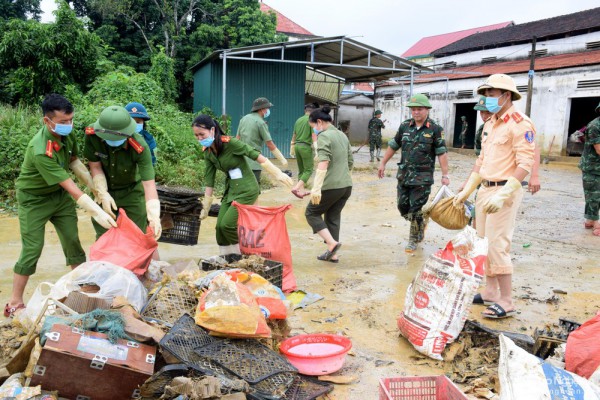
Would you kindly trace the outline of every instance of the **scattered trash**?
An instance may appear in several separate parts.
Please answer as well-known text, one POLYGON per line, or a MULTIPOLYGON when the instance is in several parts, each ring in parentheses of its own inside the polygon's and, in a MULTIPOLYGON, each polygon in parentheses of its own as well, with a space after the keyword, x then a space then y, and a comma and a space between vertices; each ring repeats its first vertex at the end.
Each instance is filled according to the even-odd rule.
POLYGON ((157 288, 140 313, 143 318, 148 321, 154 321, 172 328, 174 322, 182 315, 187 313, 192 314, 198 305, 198 301, 195 295, 194 290, 184 283, 179 281, 171 281, 161 285, 157 288))
POLYGON ((292 304, 293 309, 304 308, 318 301, 323 299, 324 297, 318 294, 311 293, 301 290, 297 290, 287 295, 286 297, 292 304))
POLYGON ((590 378, 600 366, 600 311, 597 315, 584 323, 575 330, 571 331, 567 339, 567 345, 565 355, 565 362, 567 370, 586 378, 590 378))
POLYGON ((531 245, 531 243, 524 243, 523 246, 523 248, 529 248, 531 245))
POLYGON ((163 229, 162 234, 158 241, 161 242, 185 245, 196 245, 198 241, 200 222, 199 216, 202 209, 202 205, 199 198, 205 194, 186 187, 177 187, 157 186, 157 191, 161 207, 161 224, 163 229))
POLYGON ((350 384, 358 382, 358 377, 356 376, 342 376, 326 375, 322 375, 318 377, 319 382, 320 381, 330 382, 336 384, 350 384))
POLYGON ((339 370, 343 365, 346 354, 350 351, 352 344, 350 340, 344 336, 327 334, 306 334, 292 337, 283 341, 280 346, 280 351, 285 355, 292 365, 296 367, 300 373, 307 375, 323 375, 330 374, 339 370))
MULTIPOLYGON (((239 254, 227 254, 229 255, 215 256, 200 261, 201 268, 205 271, 236 269, 241 269, 258 274, 274 285, 281 289, 283 280, 283 263, 266 259, 257 255, 244 256, 239 254)), ((207 283, 202 283, 197 286, 209 287, 207 283)))
POLYGON ((405 400, 438 399, 467 400, 467 397, 458 389, 456 385, 445 376, 407 376, 381 379, 379 383, 379 400, 405 400))
POLYGON ((567 291, 565 291, 561 289, 553 289, 553 293, 558 294, 564 294, 564 295, 568 294, 567 291))

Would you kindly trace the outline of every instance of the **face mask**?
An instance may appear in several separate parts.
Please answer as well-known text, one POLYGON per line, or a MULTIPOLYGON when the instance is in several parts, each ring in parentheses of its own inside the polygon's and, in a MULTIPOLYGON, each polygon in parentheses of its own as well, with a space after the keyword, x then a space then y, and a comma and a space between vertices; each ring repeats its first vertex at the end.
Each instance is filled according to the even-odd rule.
POLYGON ((136 128, 135 132, 138 133, 142 131, 143 129, 143 123, 138 123, 137 125, 136 123, 136 128))
POLYGON ((109 146, 113 147, 117 147, 123 144, 127 140, 125 137, 125 139, 113 141, 111 140, 105 140, 105 141, 109 146))
POLYGON ((264 118, 268 118, 270 115, 270 109, 267 109, 265 113, 264 118))
POLYGON ((214 137, 208 137, 210 138, 206 138, 198 141, 203 146, 207 148, 211 146, 212 145, 214 141, 214 137))
MULTIPOLYGON (((54 123, 55 126, 53 130, 54 132, 55 133, 61 136, 65 136, 69 135, 72 131, 73 125, 71 124, 62 124, 54 123)), ((50 122, 52 122, 51 119, 50 122)))
POLYGON ((502 108, 506 101, 501 105, 498 104, 498 100, 499 98, 490 97, 486 97, 485 106, 489 112, 495 113, 499 112, 502 108))
POLYGON ((314 135, 319 135, 320 131, 319 132, 315 126, 313 129, 313 132, 316 134, 314 135))

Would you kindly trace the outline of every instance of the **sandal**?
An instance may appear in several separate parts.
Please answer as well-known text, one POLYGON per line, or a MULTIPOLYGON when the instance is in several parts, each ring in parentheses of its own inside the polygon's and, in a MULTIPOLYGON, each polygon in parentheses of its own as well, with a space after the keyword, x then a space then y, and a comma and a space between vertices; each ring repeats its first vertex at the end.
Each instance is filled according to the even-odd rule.
POLYGON ((475 295, 473 299, 472 304, 490 306, 494 304, 494 302, 493 301, 485 300, 483 299, 482 295, 478 293, 478 294, 475 295))
POLYGON ((13 318, 15 314, 18 310, 24 309, 26 308, 25 304, 22 303, 18 305, 10 308, 8 302, 5 306, 4 312, 4 316, 7 318, 13 318))
POLYGON ((497 319, 501 319, 509 317, 511 317, 518 312, 514 309, 509 311, 506 311, 503 307, 496 303, 494 303, 494 304, 486 308, 486 311, 492 311, 493 313, 492 314, 484 312, 480 313, 484 318, 497 319))
POLYGON ((594 226, 594 222, 592 221, 590 222, 584 222, 584 228, 587 229, 592 229, 594 226))
POLYGON ((339 241, 331 251, 327 250, 322 254, 318 256, 317 257, 318 260, 324 261, 328 261, 337 262, 334 260, 332 260, 332 258, 337 252, 341 246, 342 245, 339 241))
POLYGON ((592 232, 594 234, 592 235, 599 236, 600 236, 600 227, 596 228, 594 228, 592 232))

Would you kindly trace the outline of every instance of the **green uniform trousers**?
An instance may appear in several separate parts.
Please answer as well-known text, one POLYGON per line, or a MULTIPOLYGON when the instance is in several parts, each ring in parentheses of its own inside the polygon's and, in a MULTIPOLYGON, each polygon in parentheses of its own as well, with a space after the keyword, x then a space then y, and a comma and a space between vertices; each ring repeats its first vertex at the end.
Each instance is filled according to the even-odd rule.
POLYGON ((314 169, 313 151, 311 145, 304 143, 296 143, 295 146, 295 151, 299 173, 298 171, 298 179, 303 181, 305 185, 310 178, 314 169))
MULTIPOLYGON (((128 217, 146 234, 147 222, 146 204, 144 191, 142 183, 138 182, 128 188, 116 190, 109 190, 109 194, 113 197, 118 209, 124 209, 128 217)), ((96 240, 106 232, 107 230, 100 225, 92 218, 92 222, 96 233, 96 240)), ((118 212, 115 212, 116 216, 118 217, 118 212)))
MULTIPOLYGON (((216 224, 216 241, 219 246, 226 246, 239 243, 238 232, 238 212, 237 208, 232 206, 233 200, 245 205, 253 205, 256 201, 259 195, 255 193, 251 195, 240 195, 229 201, 222 201, 216 224)), ((226 193, 223 198, 223 199, 227 198, 226 193)))
POLYGON ((313 230, 313 234, 327 228, 335 241, 339 241, 339 237, 341 218, 341 212, 352 193, 352 186, 344 188, 336 189, 323 190, 320 203, 316 205, 309 203, 305 211, 306 220, 313 230))
POLYGON ((599 220, 600 202, 600 175, 592 174, 584 172, 582 176, 585 202, 584 214, 584 218, 588 220, 595 221, 599 220))
POLYGON ((410 221, 412 221, 414 215, 421 215, 422 207, 427 203, 431 189, 431 185, 404 185, 399 181, 397 188, 397 207, 401 214, 401 216, 410 221))
POLYGON ((21 275, 32 275, 36 270, 37 263, 41 255, 44 244, 45 226, 48 220, 54 225, 66 258, 66 265, 76 265, 86 261, 86 256, 79 239, 75 203, 71 196, 64 189, 52 193, 43 195, 34 195, 17 189, 18 210, 22 247, 19 259, 14 267, 14 272, 21 275))
POLYGON ((373 153, 375 149, 381 149, 382 143, 382 135, 380 134, 370 134, 369 139, 369 148, 371 153, 373 153))

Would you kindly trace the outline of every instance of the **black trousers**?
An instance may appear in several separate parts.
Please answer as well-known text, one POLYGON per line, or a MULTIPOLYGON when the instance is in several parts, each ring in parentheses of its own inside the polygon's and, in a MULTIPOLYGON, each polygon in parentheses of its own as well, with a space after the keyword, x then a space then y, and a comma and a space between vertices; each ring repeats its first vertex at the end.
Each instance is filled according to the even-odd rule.
POLYGON ((305 211, 306 220, 313 230, 313 234, 326 228, 328 229, 335 240, 339 242, 339 237, 341 217, 341 212, 352 192, 352 186, 338 189, 323 190, 320 204, 316 205, 309 203, 305 211))

